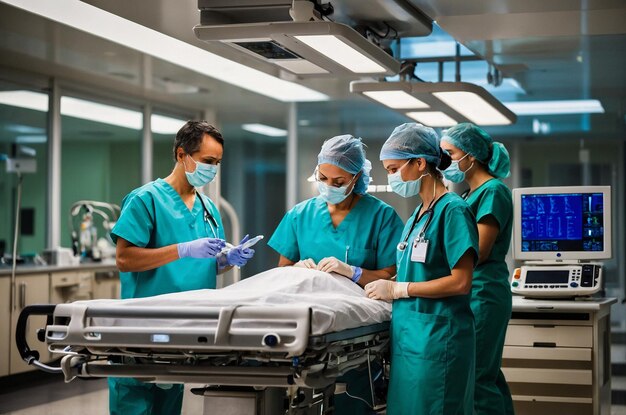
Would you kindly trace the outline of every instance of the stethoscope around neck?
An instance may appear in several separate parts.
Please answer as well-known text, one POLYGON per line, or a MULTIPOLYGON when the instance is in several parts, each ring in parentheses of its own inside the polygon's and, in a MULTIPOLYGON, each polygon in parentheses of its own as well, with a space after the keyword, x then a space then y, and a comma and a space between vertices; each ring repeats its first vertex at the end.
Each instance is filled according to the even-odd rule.
POLYGON ((437 202, 441 199, 442 194, 440 197, 432 200, 425 212, 421 215, 416 215, 408 232, 402 242, 398 243, 397 249, 402 252, 406 250, 408 243, 409 238, 418 222, 425 216, 428 215, 427 219, 423 226, 418 235, 417 240, 423 242, 425 239, 425 234, 429 226, 432 221, 434 214, 434 208, 437 202))
MULTIPOLYGON (((217 231, 219 228, 217 221, 215 219, 208 209, 200 193, 196 192, 199 199, 202 205, 204 212, 204 219, 205 223, 208 223, 212 233, 215 238, 219 238, 217 231)), ((208 231, 207 234, 208 236, 208 231)))

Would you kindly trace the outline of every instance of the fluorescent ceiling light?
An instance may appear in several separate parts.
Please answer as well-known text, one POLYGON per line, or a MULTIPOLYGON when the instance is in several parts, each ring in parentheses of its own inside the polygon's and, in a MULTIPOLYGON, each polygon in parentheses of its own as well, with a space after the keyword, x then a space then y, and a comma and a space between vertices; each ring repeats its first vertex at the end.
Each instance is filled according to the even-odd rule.
POLYGON ((353 81, 350 85, 350 91, 364 96, 378 103, 382 102, 391 108, 402 113, 408 112, 406 108, 398 108, 389 101, 385 102, 375 99, 372 93, 389 92, 403 92, 427 105, 429 112, 414 111, 406 115, 427 125, 434 126, 448 126, 452 122, 472 122, 478 125, 507 125, 516 122, 516 115, 482 87, 467 82, 393 82, 353 81))
POLYGON ((250 124, 243 124, 241 129, 251 132, 263 135, 274 137, 282 137, 287 135, 287 130, 281 129, 266 125, 257 123, 252 123, 250 124))
POLYGON ((140 112, 84 100, 71 97, 63 96, 61 99, 61 114, 67 116, 103 123, 136 130, 141 130, 143 126, 143 114, 140 112))
POLYGON ((429 106, 425 103, 412 96, 404 91, 365 91, 363 94, 393 109, 415 109, 428 108, 429 106))
POLYGON ((444 113, 440 111, 422 111, 418 112, 410 112, 406 113, 407 116, 427 126, 434 127, 448 127, 456 125, 457 121, 453 119, 444 113))
POLYGON ((442 101, 454 110, 465 117, 474 124, 481 125, 502 125, 511 124, 511 121, 479 95, 473 92, 465 91, 450 91, 446 92, 433 92, 433 95, 442 101))
POLYGON ((556 101, 537 101, 515 102, 510 102, 504 103, 508 108, 519 116, 530 115, 543 115, 568 114, 604 113, 604 109, 600 101, 596 100, 560 100, 556 101))
POLYGON ((0 91, 0 104, 38 111, 44 112, 48 112, 48 103, 49 99, 47 94, 29 91, 16 91, 0 91))
POLYGON ((322 54, 326 56, 355 73, 363 74, 372 73, 384 73, 388 70, 347 44, 335 36, 331 35, 304 35, 294 37, 322 54))
POLYGON ((274 22, 199 25, 193 29, 198 39, 231 47, 239 53, 280 67, 301 77, 352 77, 366 75, 380 76, 397 74, 400 69, 400 62, 379 47, 368 40, 351 27, 341 23, 325 21, 280 21, 274 22))
POLYGON ((158 134, 176 134, 180 129, 187 121, 179 119, 156 114, 151 114, 151 132, 158 134))
POLYGON ((281 79, 225 58, 103 10, 78 0, 58 0, 52 1, 30 0, 1 0, 6 3, 71 27, 122 45, 157 58, 239 87, 285 102, 318 101, 329 100, 328 96, 301 85, 281 79))
POLYGON ((23 135, 15 137, 15 142, 19 144, 35 144, 46 143, 47 141, 47 136, 45 135, 23 135))

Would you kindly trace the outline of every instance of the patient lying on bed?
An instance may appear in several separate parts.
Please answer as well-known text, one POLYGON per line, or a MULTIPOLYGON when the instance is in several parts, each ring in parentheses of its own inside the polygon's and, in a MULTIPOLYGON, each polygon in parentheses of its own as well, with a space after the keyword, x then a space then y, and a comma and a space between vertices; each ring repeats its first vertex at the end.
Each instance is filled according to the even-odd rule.
MULTIPOLYGON (((225 288, 213 290, 208 289, 161 295, 152 297, 121 300, 92 300, 84 303, 91 305, 170 307, 181 306, 189 307, 246 305, 267 306, 295 304, 309 306, 312 310, 312 318, 311 335, 334 332, 389 321, 391 316, 391 305, 385 302, 373 300, 366 297, 363 289, 346 278, 315 270, 291 267, 278 267, 243 280, 225 288)), ((181 326, 187 325, 186 321, 180 321, 181 326)))

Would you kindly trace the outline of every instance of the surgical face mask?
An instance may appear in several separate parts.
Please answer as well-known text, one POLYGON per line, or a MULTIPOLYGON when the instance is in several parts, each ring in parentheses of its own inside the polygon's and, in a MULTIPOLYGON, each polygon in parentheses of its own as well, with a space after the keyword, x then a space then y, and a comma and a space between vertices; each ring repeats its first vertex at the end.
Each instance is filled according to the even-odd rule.
POLYGON ((406 198, 414 196, 418 194, 420 190, 421 186, 421 180, 423 177, 428 175, 428 173, 424 174, 415 180, 409 181, 403 181, 401 176, 401 172, 404 167, 409 164, 411 160, 409 160, 393 174, 388 175, 388 183, 391 187, 394 192, 401 196, 406 198))
POLYGON ((466 172, 470 170, 474 164, 473 162, 468 169, 464 171, 461 170, 459 166, 460 162, 470 154, 468 153, 460 159, 452 161, 449 167, 445 170, 443 172, 444 177, 452 182, 456 183, 460 183, 464 181, 466 172))
POLYGON ((194 172, 189 172, 185 171, 186 176, 189 184, 195 187, 202 187, 213 181, 214 177, 216 176, 217 170, 217 165, 213 165, 205 163, 197 162, 192 158, 188 155, 189 159, 190 159, 196 164, 196 168, 194 172))
MULTIPOLYGON (((351 192, 348 192, 348 189, 356 177, 356 174, 351 181, 347 184, 343 186, 339 187, 330 186, 322 182, 317 179, 318 190, 321 196, 327 203, 334 204, 339 204, 349 196, 351 192)), ((316 179, 318 173, 316 171, 316 179)))

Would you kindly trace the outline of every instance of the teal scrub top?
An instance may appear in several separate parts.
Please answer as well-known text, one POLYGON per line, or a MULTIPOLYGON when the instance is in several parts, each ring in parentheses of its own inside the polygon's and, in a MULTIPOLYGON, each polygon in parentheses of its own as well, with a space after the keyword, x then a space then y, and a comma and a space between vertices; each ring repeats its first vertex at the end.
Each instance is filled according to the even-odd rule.
MULTIPOLYGON (((162 179, 158 179, 130 192, 123 200, 121 215, 112 231, 112 237, 115 243, 119 237, 134 245, 143 248, 156 248, 207 237, 215 237, 224 238, 223 226, 217 207, 209 198, 198 193, 207 209, 214 220, 205 221, 205 212, 201 200, 197 196, 191 210, 187 207, 178 193, 172 186, 162 179)), ((209 259, 182 258, 149 271, 120 273, 122 285, 122 298, 137 298, 198 289, 215 288, 217 268, 216 259, 209 259)))
MULTIPOLYGON (((398 414, 472 414, 473 408, 474 358, 475 343, 474 320, 470 305, 470 294, 438 298, 427 298, 413 297, 393 301, 392 322, 391 370, 387 413, 391 415, 398 414)), ((448 276, 464 254, 469 251, 477 259, 478 239, 476 222, 466 202, 459 196, 453 193, 446 193, 435 202, 429 226, 425 229, 424 239, 429 242, 424 263, 411 261, 413 242, 424 227, 429 214, 422 215, 411 231, 411 225, 422 206, 417 208, 405 226, 401 241, 409 234, 405 251, 397 250, 398 273, 397 280, 401 282, 425 282, 448 276)))
POLYGON ((319 196, 302 202, 287 212, 267 244, 292 262, 310 258, 317 263, 325 257, 334 257, 353 266, 357 266, 370 270, 376 270, 395 265, 396 246, 399 241, 402 230, 402 221, 393 208, 377 198, 366 193, 358 200, 344 219, 335 229, 326 202, 319 196))
POLYGON ((509 249, 511 241, 513 218, 513 208, 511 192, 507 186, 499 179, 493 178, 484 183, 467 196, 466 201, 474 214, 477 223, 489 216, 496 220, 499 226, 499 232, 494 243, 490 254, 487 260, 477 266, 474 273, 475 279, 479 280, 483 278, 503 282, 508 290, 508 281, 509 273, 505 258, 509 249))

